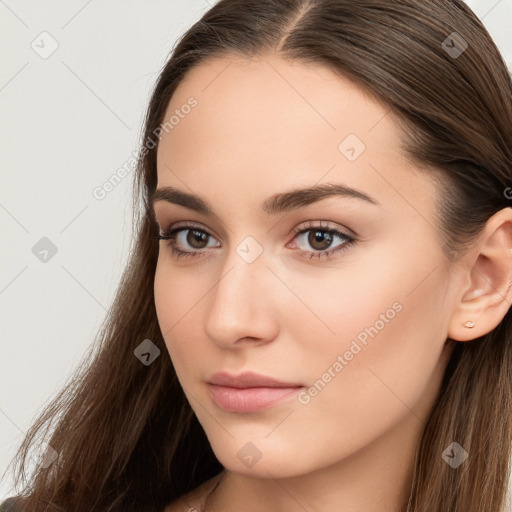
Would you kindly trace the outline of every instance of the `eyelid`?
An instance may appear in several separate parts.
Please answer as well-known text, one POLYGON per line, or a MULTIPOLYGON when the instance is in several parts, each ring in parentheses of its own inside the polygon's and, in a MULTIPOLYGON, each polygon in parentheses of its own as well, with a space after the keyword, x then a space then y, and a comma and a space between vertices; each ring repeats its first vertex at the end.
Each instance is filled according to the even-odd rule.
POLYGON ((196 223, 195 221, 180 221, 169 224, 171 225, 167 228, 162 228, 158 223, 159 230, 161 235, 169 234, 170 232, 174 232, 180 229, 197 229, 205 232, 214 237, 218 239, 219 238, 212 229, 208 228, 200 223, 196 223))
POLYGON ((319 219, 314 220, 310 220, 303 222, 291 230, 290 234, 295 234, 315 228, 324 230, 329 231, 335 231, 339 232, 348 238, 359 238, 359 235, 353 230, 344 226, 340 226, 330 221, 319 219))
MULTIPOLYGON (((359 238, 359 234, 353 230, 345 226, 339 227, 331 222, 321 219, 311 220, 305 221, 296 226, 290 231, 289 230, 288 235, 295 235, 307 229, 320 228, 327 230, 333 230, 340 231, 349 238, 359 238), (323 224, 325 221, 327 224, 323 224)), ((165 229, 161 228, 158 222, 158 226, 161 234, 165 234, 171 231, 174 231, 180 228, 200 229, 204 231, 218 239, 219 237, 209 228, 201 224, 194 221, 178 221, 170 225, 170 227, 165 229)))

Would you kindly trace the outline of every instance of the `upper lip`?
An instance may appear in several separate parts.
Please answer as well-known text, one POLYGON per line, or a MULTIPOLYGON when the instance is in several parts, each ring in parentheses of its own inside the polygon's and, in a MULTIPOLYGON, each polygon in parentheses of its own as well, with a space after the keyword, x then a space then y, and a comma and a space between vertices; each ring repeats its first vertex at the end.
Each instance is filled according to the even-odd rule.
POLYGON ((281 388, 296 387, 301 387, 301 384, 289 382, 280 381, 270 377, 252 372, 247 371, 237 375, 230 374, 227 372, 219 372, 212 375, 207 381, 208 383, 216 385, 238 388, 267 387, 281 388))

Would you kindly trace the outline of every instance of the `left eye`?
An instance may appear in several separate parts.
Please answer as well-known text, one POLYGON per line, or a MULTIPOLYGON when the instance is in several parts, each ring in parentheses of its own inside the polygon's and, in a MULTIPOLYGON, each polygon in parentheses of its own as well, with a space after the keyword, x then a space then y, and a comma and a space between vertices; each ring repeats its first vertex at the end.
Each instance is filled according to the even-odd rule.
POLYGON ((296 235, 294 239, 306 244, 313 248, 313 251, 301 249, 299 254, 310 259, 315 258, 328 258, 340 251, 344 251, 352 245, 356 243, 356 239, 352 236, 346 234, 334 228, 328 228, 321 225, 309 225, 301 229, 300 227, 295 230, 296 235), (336 237, 342 241, 336 245, 332 246, 333 241, 336 237))
POLYGON ((329 230, 324 228, 315 228, 301 231, 295 239, 307 244, 316 251, 324 251, 327 249, 333 249, 332 245, 335 238, 342 239, 341 242, 333 247, 336 247, 343 243, 343 239, 350 240, 350 237, 344 234, 332 229, 329 230))
MULTIPOLYGON (((301 256, 310 258, 330 257, 333 253, 344 250, 356 242, 355 238, 333 228, 327 228, 321 225, 308 225, 310 226, 295 229, 295 235, 290 245, 295 246, 299 240, 299 252, 301 256), (313 250, 308 250, 301 247, 305 244, 309 245, 313 250), (334 238, 338 238, 340 242, 332 247, 334 238)), ((160 240, 168 240, 173 254, 176 258, 200 256, 208 247, 220 247, 219 241, 208 246, 209 237, 212 241, 215 241, 214 237, 204 230, 194 226, 187 227, 182 225, 182 226, 170 229, 156 237, 160 240), (183 247, 189 247, 184 250, 183 247)), ((290 247, 289 243, 286 247, 290 247)))

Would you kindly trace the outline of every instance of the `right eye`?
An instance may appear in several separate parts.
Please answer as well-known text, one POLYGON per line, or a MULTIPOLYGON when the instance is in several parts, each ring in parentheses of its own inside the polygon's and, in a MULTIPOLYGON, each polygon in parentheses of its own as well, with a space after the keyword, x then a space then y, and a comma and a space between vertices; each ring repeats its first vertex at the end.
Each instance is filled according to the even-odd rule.
MULTIPOLYGON (((214 238, 207 232, 194 225, 184 224, 177 227, 171 227, 158 236, 158 240, 167 240, 173 254, 176 258, 184 257, 197 256, 201 255, 208 246, 209 245, 204 246, 205 242, 207 243, 209 237, 214 238), (183 249, 183 247, 188 247, 188 249, 183 249)), ((221 245, 219 244, 213 246, 217 246, 221 245)))

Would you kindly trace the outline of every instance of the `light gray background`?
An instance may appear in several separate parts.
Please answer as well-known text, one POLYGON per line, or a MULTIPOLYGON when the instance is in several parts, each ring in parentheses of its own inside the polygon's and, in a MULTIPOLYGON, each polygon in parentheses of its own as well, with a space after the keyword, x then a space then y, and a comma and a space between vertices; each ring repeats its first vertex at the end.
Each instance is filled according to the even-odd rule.
MULTIPOLYGON (((211 6, 206 0, 88 0, 56 1, 0 0, 0 49, 2 60, 0 71, 0 166, 2 177, 0 192, 0 217, 2 240, 0 271, 0 306, 2 311, 0 377, 0 478, 36 414, 64 383, 87 351, 111 301, 127 257, 131 225, 131 197, 132 173, 101 201, 92 196, 93 189, 101 185, 137 151, 142 119, 151 88, 176 39, 211 6), (58 252, 44 264, 33 254, 32 247, 43 237, 50 238, 58 252), (54 53, 46 55, 56 45, 54 53)), ((490 31, 510 66, 512 62, 512 0, 473 0, 468 2, 490 31)), ((15 493, 8 474, 0 483, 0 500, 15 493)))

